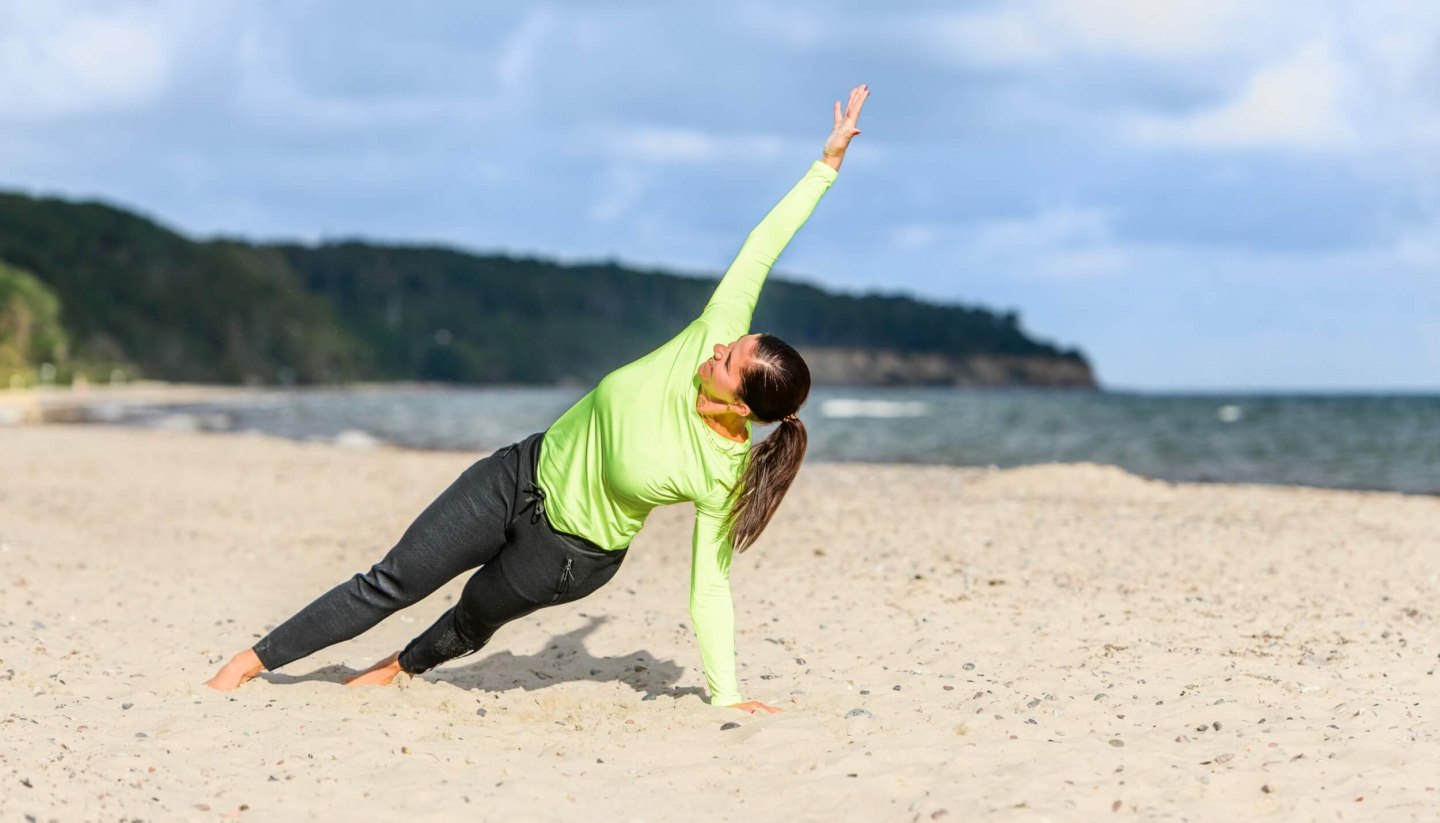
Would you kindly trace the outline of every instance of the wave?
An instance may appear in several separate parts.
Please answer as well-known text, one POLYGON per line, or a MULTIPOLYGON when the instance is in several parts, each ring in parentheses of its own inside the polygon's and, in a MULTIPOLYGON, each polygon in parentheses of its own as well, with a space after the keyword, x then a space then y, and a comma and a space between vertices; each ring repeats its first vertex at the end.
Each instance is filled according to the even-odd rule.
POLYGON ((922 402, 906 401, 866 400, 845 398, 838 398, 822 401, 820 408, 822 416, 829 418, 911 418, 928 416, 930 410, 928 404, 922 402))

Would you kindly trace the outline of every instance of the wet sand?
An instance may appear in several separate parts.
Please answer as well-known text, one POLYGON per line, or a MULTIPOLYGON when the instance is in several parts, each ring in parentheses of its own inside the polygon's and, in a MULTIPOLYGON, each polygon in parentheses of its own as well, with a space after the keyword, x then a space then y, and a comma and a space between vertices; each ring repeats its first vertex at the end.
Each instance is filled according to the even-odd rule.
POLYGON ((342 679, 402 645, 452 603, 464 578, 364 635, 221 695, 202 686, 220 663, 318 594, 379 558, 408 524, 477 455, 292 443, 254 435, 204 435, 47 425, 0 428, 0 820, 359 820, 825 821, 1378 819, 1433 820, 1440 805, 1436 597, 1440 573, 1440 498, 1273 487, 1165 484, 1101 466, 1049 466, 997 472, 936 467, 809 465, 769 531, 732 569, 742 689, 785 712, 759 718, 702 702, 703 676, 686 609, 690 523, 685 507, 656 511, 614 582, 591 598, 507 625, 484 651, 388 689, 345 689, 342 679))

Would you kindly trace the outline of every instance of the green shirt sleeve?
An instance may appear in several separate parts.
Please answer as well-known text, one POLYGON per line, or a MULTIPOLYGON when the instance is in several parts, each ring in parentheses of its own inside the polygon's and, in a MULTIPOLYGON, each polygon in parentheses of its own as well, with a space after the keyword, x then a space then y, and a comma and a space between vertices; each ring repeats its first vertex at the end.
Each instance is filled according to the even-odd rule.
POLYGON ((733 604, 729 582, 729 575, 732 547, 725 521, 726 512, 697 502, 694 528, 689 609, 702 655, 711 705, 726 706, 742 702, 736 673, 733 604))
POLYGON ((834 182, 839 173, 821 161, 815 161, 800 180, 751 232, 712 296, 701 317, 717 334, 730 340, 748 333, 754 310, 767 275, 786 246, 811 215, 821 198, 834 182))

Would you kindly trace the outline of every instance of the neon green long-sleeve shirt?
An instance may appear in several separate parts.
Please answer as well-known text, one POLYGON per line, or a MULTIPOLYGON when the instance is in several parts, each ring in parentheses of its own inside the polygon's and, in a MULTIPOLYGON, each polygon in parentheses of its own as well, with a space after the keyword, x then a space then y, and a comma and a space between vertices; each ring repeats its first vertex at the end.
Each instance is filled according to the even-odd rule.
POLYGON ((696 410, 699 387, 697 368, 711 355, 714 343, 729 343, 748 333, 755 305, 770 268, 834 181, 837 172, 818 160, 751 233, 702 313, 672 340, 645 356, 610 373, 551 426, 542 442, 537 481, 546 494, 546 510, 554 527, 611 550, 627 547, 654 507, 691 500, 695 506, 689 608, 700 647, 712 705, 731 705, 742 701, 735 670, 734 621, 729 576, 732 546, 725 520, 748 458, 750 443, 727 440, 709 427, 696 410))

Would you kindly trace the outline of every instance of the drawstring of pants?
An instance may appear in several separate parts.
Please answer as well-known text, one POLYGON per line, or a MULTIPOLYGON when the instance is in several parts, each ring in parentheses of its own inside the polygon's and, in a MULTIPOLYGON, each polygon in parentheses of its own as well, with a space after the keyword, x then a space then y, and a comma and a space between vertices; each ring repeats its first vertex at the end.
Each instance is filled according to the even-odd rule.
POLYGON ((545 513, 544 503, 546 496, 545 491, 532 482, 526 485, 522 492, 526 499, 526 503, 533 503, 533 508, 530 520, 532 525, 538 523, 545 513))

